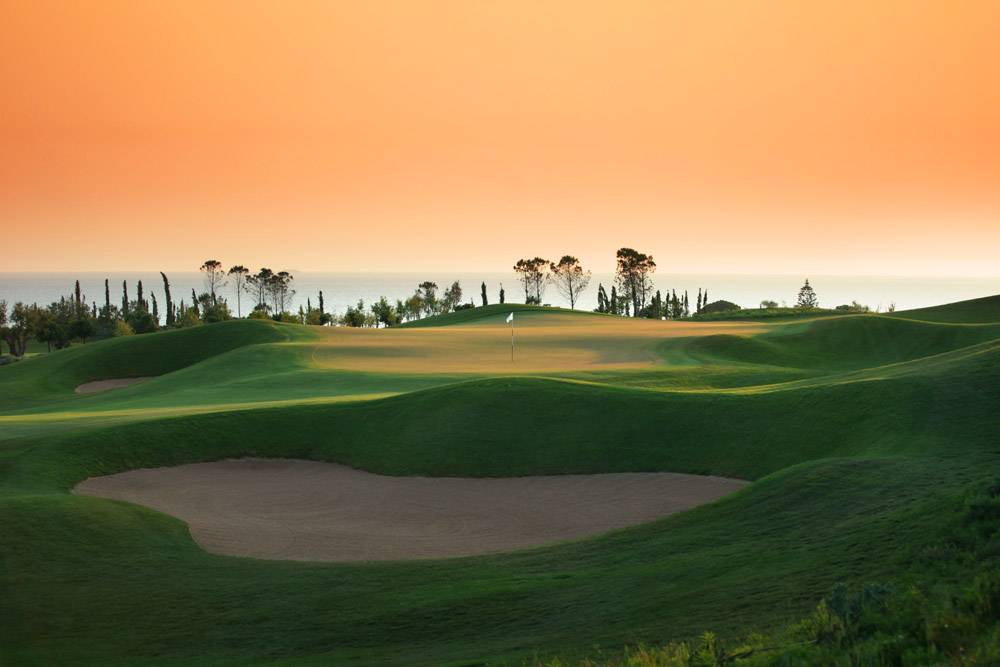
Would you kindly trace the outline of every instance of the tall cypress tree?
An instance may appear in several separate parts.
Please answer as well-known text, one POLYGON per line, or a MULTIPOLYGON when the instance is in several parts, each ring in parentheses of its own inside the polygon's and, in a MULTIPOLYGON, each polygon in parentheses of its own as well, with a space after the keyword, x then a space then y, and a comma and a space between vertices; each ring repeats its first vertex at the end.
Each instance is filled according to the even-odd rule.
POLYGON ((609 312, 616 315, 620 314, 619 309, 619 305, 617 295, 616 287, 613 284, 610 297, 610 307, 609 312))
POLYGON ((127 319, 129 315, 129 303, 127 291, 127 282, 123 279, 122 288, 122 315, 123 319, 127 319))
POLYGON ((485 282, 484 280, 481 285, 481 295, 482 305, 487 307, 488 303, 487 294, 485 282))
POLYGON ((150 293, 151 298, 152 302, 152 316, 157 326, 159 326, 159 316, 157 300, 154 293, 150 293))
POLYGON ((321 317, 325 314, 324 297, 322 290, 319 290, 319 300, 318 304, 319 306, 319 310, 321 317))
POLYGON ((191 291, 192 297, 192 304, 191 308, 192 308, 196 316, 201 316, 199 309, 198 300, 194 289, 193 287, 191 291))
POLYGON ((166 325, 171 328, 175 322, 175 312, 174 305, 171 298, 170 285, 168 280, 164 272, 160 272, 163 282, 165 295, 166 321, 166 325))
POLYGON ((109 281, 106 277, 105 282, 105 307, 107 311, 107 316, 110 318, 111 313, 110 308, 111 308, 110 297, 109 281))
POLYGON ((137 301, 136 299, 137 308, 143 310, 149 310, 145 303, 144 299, 142 282, 140 279, 137 283, 137 301))
POLYGON ((501 282, 499 293, 499 303, 504 305, 505 301, 505 293, 501 282))

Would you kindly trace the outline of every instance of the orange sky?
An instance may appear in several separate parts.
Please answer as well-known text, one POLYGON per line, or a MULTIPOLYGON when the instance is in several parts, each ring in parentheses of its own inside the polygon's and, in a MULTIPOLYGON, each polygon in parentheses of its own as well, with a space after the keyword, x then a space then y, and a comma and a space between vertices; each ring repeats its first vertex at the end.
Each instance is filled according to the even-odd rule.
POLYGON ((1000 270, 1000 17, 996 2, 615 1, 573 1, 183 2, 0 0, 0 216, 4 228, 2 270, 195 269, 208 255, 232 263, 312 270, 505 270, 520 256, 575 254, 598 271, 612 270, 614 249, 626 244, 654 254, 662 271, 998 275, 1000 270))

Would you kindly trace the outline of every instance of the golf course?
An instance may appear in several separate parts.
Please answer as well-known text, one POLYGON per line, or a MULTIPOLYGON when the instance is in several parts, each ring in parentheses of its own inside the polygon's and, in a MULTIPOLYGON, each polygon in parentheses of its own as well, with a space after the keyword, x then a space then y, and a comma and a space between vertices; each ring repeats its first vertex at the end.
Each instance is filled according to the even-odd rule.
MULTIPOLYGON (((808 616, 840 585, 853 592, 873 583, 898 591, 961 590, 1000 560, 1000 295, 911 311, 860 314, 804 311, 781 317, 665 321, 524 305, 484 305, 386 328, 327 327, 243 319, 77 344, 0 368, 0 665, 390 665, 571 664, 596 655, 613 662, 628 647, 697 641, 707 630, 731 646, 773 634, 808 616)), ((991 626, 994 650, 977 645, 985 631, 952 623, 949 635, 927 631, 927 664, 994 664, 998 626, 991 626)), ((1000 614, 1000 580, 991 584, 980 619, 1000 614)), ((899 637, 879 639, 883 657, 899 637)))

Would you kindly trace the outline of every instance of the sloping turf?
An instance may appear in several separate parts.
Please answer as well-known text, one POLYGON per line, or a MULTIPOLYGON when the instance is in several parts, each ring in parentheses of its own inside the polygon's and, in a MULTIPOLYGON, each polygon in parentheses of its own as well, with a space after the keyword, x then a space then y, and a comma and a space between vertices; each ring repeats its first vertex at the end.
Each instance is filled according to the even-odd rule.
POLYGON ((908 565, 959 514, 964 493, 994 476, 1000 459, 1000 333, 995 299, 935 309, 943 323, 862 315, 765 324, 756 329, 678 329, 674 323, 625 322, 616 318, 533 311, 522 312, 526 339, 563 361, 540 372, 511 372, 493 358, 491 326, 503 336, 506 305, 462 320, 430 318, 414 332, 342 332, 246 321, 79 346, 0 371, 0 640, 11 664, 476 664, 481 661, 690 636, 707 628, 728 634, 772 626, 809 608, 837 582, 905 578, 908 565), (501 476, 546 473, 663 470, 728 475, 758 480, 742 492, 698 510, 596 539, 501 556, 396 564, 302 564, 211 556, 193 545, 182 522, 138 506, 69 495, 71 485, 93 474, 246 455, 320 458, 388 474, 501 476), (78 382, 109 377, 160 374, 149 383, 85 398, 71 393, 78 382), (463 356, 462 364, 442 374, 433 369, 447 349, 463 356))

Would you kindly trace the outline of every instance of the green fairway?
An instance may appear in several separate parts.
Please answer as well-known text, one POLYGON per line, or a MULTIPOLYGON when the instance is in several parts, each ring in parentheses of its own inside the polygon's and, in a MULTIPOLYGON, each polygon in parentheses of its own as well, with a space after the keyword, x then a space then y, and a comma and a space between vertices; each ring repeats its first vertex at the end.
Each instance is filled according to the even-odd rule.
POLYGON ((482 664, 556 653, 577 656, 601 647, 689 638, 709 629, 728 637, 773 629, 811 609, 837 582, 914 581, 914 559, 940 543, 970 494, 996 480, 1000 460, 1000 296, 909 312, 688 322, 631 319, 546 308, 504 305, 465 310, 391 329, 348 330, 243 320, 79 345, 0 368, 0 664, 186 665, 191 664, 482 664), (730 476, 754 482, 731 496, 688 512, 587 540, 498 555, 425 561, 337 564, 258 560, 210 555, 194 544, 183 522, 137 505, 70 494, 72 486, 93 475, 243 456, 317 459, 390 475, 505 477, 544 474, 663 471, 730 476), (73 392, 85 381, 151 376, 141 384, 85 396, 73 392), (505 315, 515 310, 515 359, 505 315))

